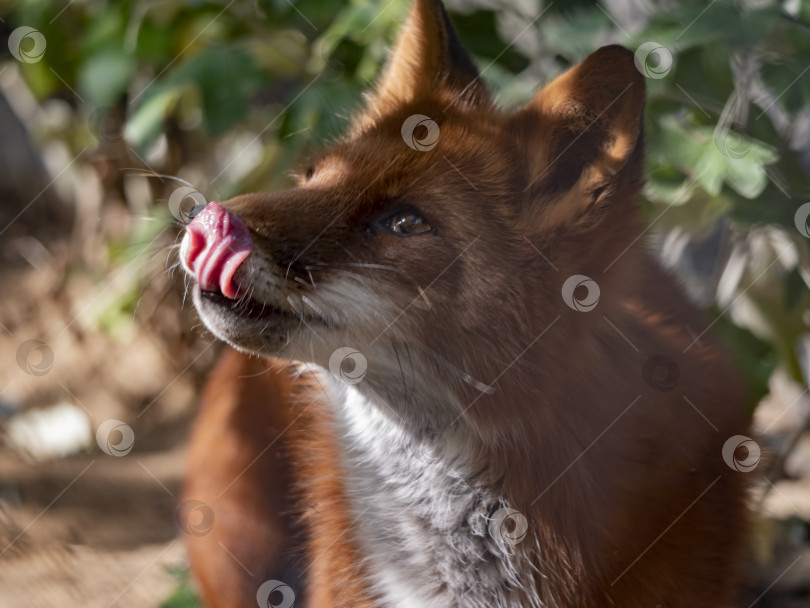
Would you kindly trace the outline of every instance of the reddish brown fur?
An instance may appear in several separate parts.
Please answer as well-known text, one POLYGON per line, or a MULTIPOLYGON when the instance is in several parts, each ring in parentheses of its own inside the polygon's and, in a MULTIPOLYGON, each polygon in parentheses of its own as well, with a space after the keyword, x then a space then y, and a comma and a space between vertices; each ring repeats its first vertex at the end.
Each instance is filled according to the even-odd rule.
POLYGON ((293 588, 299 598, 309 597, 308 606, 371 606, 355 556, 356 550, 345 531, 350 528, 342 493, 338 448, 330 425, 332 413, 324 407, 320 387, 313 381, 299 376, 287 362, 257 359, 227 348, 209 379, 190 445, 184 500, 199 500, 215 511, 214 528, 186 535, 190 563, 207 605, 222 608, 253 606, 259 586, 266 580, 280 580, 293 588), (305 595, 297 577, 304 571, 309 592, 305 595), (337 571, 346 582, 336 587, 332 582, 337 571), (308 479, 306 486, 296 485, 293 480, 308 479), (302 534, 302 523, 306 525, 307 535, 302 534))
MULTIPOLYGON (((746 535, 745 476, 728 468, 720 456, 724 441, 748 428, 738 382, 719 346, 708 334, 693 342, 708 324, 636 240, 643 230, 633 199, 641 183, 644 82, 626 49, 603 48, 543 90, 528 107, 509 115, 492 108, 486 91, 459 57, 439 3, 418 0, 382 80, 349 136, 315 163, 315 178, 286 193, 241 195, 225 205, 252 230, 258 246, 283 269, 296 271, 291 253, 306 248, 310 259, 334 262, 364 260, 396 266, 422 286, 430 285, 431 309, 398 320, 421 343, 488 383, 498 380, 495 394, 483 394, 451 377, 446 381, 469 407, 463 419, 481 439, 470 459, 528 521, 543 550, 535 558, 561 608, 615 606, 731 607, 746 535), (354 227, 401 197, 415 201, 445 237, 441 242, 390 238, 370 239, 354 227), (431 154, 414 153, 402 144, 399 130, 405 117, 418 113, 440 119, 441 139, 431 154), (596 279, 603 294, 595 311, 581 314, 561 304, 561 283, 575 273, 596 279), (657 391, 642 380, 642 366, 654 354, 671 358, 681 369, 677 391, 657 391), (474 202, 464 176, 475 179, 474 202), (464 250, 464 265, 452 263, 464 250)), ((373 606, 353 534, 342 478, 342 460, 331 418, 314 378, 293 378, 283 363, 270 361, 270 372, 248 379, 240 377, 265 370, 267 363, 229 352, 212 377, 192 444, 186 496, 209 503, 218 516, 212 535, 189 538, 194 571, 210 607, 249 605, 261 580, 247 576, 219 546, 220 541, 261 577, 282 579, 296 543, 300 546, 306 606, 373 606), (220 500, 221 487, 246 467, 246 471, 220 500), (248 462, 271 441, 277 442, 254 465, 248 462), (291 524, 290 511, 301 519, 300 529, 291 524)), ((230 338, 242 348, 258 351, 268 346, 249 333, 230 338)), ((301 284, 291 283, 288 293, 304 293, 301 284)))
POLYGON ((283 577, 285 572, 296 572, 288 563, 293 559, 291 496, 292 475, 287 464, 289 460, 288 438, 281 434, 291 421, 289 398, 292 387, 288 366, 280 362, 267 371, 267 363, 249 358, 228 349, 211 375, 207 387, 189 449, 185 500, 200 500, 214 511, 214 524, 209 534, 202 528, 199 535, 187 535, 190 561, 207 605, 229 607, 245 606, 254 602, 259 585, 271 575, 283 577), (242 569, 239 562, 245 565, 249 572, 242 569))

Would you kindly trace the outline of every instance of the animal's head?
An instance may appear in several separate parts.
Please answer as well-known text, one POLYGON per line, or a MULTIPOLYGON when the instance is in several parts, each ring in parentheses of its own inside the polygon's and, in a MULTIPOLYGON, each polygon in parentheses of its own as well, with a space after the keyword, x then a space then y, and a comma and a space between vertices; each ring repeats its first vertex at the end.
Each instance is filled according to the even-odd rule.
POLYGON ((444 386, 460 404, 494 381, 555 317, 582 315, 569 308, 560 292, 567 277, 578 274, 599 277, 600 286, 620 278, 624 259, 603 275, 606 265, 619 256, 637 234, 633 196, 640 186, 644 79, 634 65, 632 52, 616 46, 602 48, 542 89, 526 106, 514 111, 500 111, 458 39, 439 0, 416 0, 379 82, 342 141, 304 165, 296 187, 284 192, 241 195, 220 205, 213 202, 189 224, 181 252, 186 269, 197 281, 193 299, 204 322, 215 335, 242 350, 336 366, 335 352, 346 346, 362 354, 348 359, 366 365, 366 382, 388 398, 447 402, 446 395, 423 395, 423 386, 444 386))

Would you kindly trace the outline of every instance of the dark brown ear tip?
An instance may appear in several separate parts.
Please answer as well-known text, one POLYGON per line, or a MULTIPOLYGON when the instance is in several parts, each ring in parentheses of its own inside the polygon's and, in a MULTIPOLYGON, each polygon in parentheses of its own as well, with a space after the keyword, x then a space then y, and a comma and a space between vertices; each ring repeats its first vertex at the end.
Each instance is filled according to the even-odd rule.
POLYGON ((596 56, 615 57, 617 59, 629 60, 631 62, 633 61, 634 55, 633 51, 619 44, 614 44, 601 47, 592 54, 596 56))
POLYGON ((647 88, 644 75, 637 67, 634 52, 621 45, 614 44, 599 48, 585 60, 593 69, 598 71, 603 77, 607 77, 616 83, 623 83, 632 84, 632 89, 642 92, 647 88))
POLYGON ((589 56, 587 60, 593 61, 606 69, 630 73, 631 72, 643 80, 643 76, 636 67, 635 62, 635 56, 634 52, 618 44, 603 46, 589 56))

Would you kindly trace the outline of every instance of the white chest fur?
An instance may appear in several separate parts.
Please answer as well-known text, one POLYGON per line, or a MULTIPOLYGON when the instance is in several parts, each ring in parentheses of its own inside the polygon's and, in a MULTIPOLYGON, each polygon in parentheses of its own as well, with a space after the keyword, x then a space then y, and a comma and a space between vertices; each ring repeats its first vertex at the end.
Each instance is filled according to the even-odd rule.
POLYGON ((537 597, 534 584, 534 573, 524 553, 530 539, 523 547, 499 541, 489 531, 492 516, 505 502, 476 481, 465 465, 461 442, 447 441, 436 454, 429 451, 353 387, 345 385, 337 388, 335 395, 342 402, 336 407, 347 468, 347 488, 355 521, 356 539, 366 559, 366 565, 384 605, 399 608, 434 607, 506 608, 543 605, 537 597))

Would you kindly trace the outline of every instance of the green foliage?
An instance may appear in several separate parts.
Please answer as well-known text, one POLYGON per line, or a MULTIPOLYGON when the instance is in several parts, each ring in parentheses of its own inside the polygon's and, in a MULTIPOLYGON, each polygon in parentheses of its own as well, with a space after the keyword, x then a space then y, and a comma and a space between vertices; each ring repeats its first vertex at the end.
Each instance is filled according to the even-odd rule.
POLYGON ((260 69, 256 58, 249 50, 235 46, 222 46, 203 49, 199 53, 169 72, 158 84, 151 85, 144 95, 139 109, 133 114, 127 129, 128 139, 144 153, 164 131, 164 117, 172 113, 184 94, 195 95, 203 116, 205 129, 210 136, 214 137, 227 131, 246 115, 248 107, 248 100, 271 82, 266 72, 260 69))
MULTIPOLYGON (((713 329, 723 343, 727 345, 744 384, 751 410, 769 392, 768 381, 778 362, 778 358, 768 343, 758 338, 751 332, 732 323, 725 316, 721 316, 713 329)), ((720 311, 715 309, 711 312, 717 315, 720 311)))
POLYGON ((198 595, 191 583, 188 570, 181 568, 173 568, 168 571, 171 577, 177 580, 177 587, 173 593, 167 599, 161 603, 160 608, 203 608, 198 595))
MULTIPOLYGON (((660 118, 657 126, 659 130, 648 145, 648 161, 663 167, 672 167, 685 176, 692 175, 691 179, 713 197, 719 196, 725 184, 745 198, 755 198, 761 194, 768 182, 765 166, 777 161, 777 156, 771 147, 745 136, 730 132, 725 137, 730 149, 746 150, 745 154, 738 158, 727 156, 714 144, 715 128, 699 125, 685 126, 673 114, 660 118)), ((672 198, 676 205, 680 200, 672 198)))

